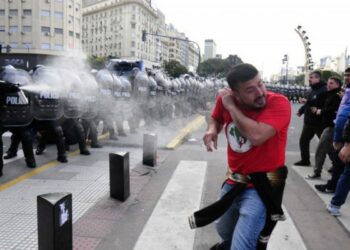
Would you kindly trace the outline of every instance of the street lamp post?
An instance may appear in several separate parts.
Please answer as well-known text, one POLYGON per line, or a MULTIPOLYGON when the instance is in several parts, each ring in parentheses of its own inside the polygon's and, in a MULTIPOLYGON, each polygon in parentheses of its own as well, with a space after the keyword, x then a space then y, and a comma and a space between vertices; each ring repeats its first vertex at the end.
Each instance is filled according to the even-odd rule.
POLYGON ((314 63, 313 62, 311 54, 311 47, 310 49, 311 43, 309 42, 309 38, 310 37, 306 36, 306 31, 301 29, 303 27, 299 25, 298 27, 294 29, 302 41, 303 43, 305 56, 304 65, 304 69, 305 75, 304 80, 304 84, 307 85, 308 81, 308 75, 309 71, 313 70, 314 63))
POLYGON ((286 76, 285 83, 287 86, 288 82, 288 68, 289 56, 286 54, 285 53, 283 60, 282 58, 282 63, 285 64, 286 64, 286 71, 285 78, 286 76))

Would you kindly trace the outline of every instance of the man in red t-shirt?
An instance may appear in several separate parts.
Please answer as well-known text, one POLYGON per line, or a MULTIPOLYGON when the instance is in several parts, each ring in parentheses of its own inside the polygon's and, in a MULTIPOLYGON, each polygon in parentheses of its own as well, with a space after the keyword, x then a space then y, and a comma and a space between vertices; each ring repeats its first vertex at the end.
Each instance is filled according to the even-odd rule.
MULTIPOLYGON (((249 64, 240 64, 233 67, 226 79, 230 88, 220 91, 206 132, 203 139, 208 151, 212 151, 217 148, 218 133, 224 128, 228 144, 227 149, 229 172, 247 175, 259 172, 272 172, 284 166, 288 127, 290 122, 291 112, 290 104, 284 96, 267 91, 255 67, 249 64)), ((265 224, 266 216, 266 208, 254 187, 250 184, 246 189, 235 198, 231 206, 218 221, 216 225, 222 241, 211 249, 255 249, 259 235, 265 224)), ((221 197, 231 190, 235 183, 229 178, 221 190, 221 197)))

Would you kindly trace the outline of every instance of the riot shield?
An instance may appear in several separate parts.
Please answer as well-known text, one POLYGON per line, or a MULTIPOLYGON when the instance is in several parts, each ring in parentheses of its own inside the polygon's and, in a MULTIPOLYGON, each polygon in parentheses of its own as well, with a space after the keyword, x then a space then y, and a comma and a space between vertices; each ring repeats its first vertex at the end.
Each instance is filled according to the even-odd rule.
POLYGON ((62 83, 60 78, 58 74, 54 69, 42 66, 36 69, 33 73, 32 77, 33 81, 33 85, 30 89, 32 93, 32 109, 34 118, 38 120, 57 120, 63 116, 63 101, 64 93, 62 83))
POLYGON ((98 113, 98 106, 99 108, 98 99, 98 85, 96 81, 93 76, 88 74, 89 73, 81 72, 79 76, 84 87, 83 90, 83 97, 85 100, 85 104, 86 106, 85 111, 82 116, 82 119, 92 119, 96 117, 98 113))
POLYGON ((96 79, 98 84, 99 90, 98 94, 99 104, 99 112, 103 115, 108 115, 106 116, 112 115, 112 108, 110 108, 115 106, 115 103, 113 95, 113 82, 114 80, 112 74, 108 70, 104 69, 101 70, 96 73, 96 79))
POLYGON ((85 106, 86 101, 83 97, 83 86, 78 74, 72 72, 65 69, 59 69, 58 71, 61 78, 62 84, 66 93, 64 101, 64 117, 69 118, 80 118, 86 110, 86 104, 85 106))
MULTIPOLYGON (((3 114, 1 115, 2 123, 4 127, 14 127, 27 126, 32 122, 33 118, 30 96, 29 92, 22 90, 16 93, 8 93, 1 95, 1 101, 3 108, 3 114)), ((2 80, 3 80, 9 84, 15 84, 22 88, 31 84, 32 84, 31 77, 26 71, 13 68, 5 67, 1 75, 2 80)))

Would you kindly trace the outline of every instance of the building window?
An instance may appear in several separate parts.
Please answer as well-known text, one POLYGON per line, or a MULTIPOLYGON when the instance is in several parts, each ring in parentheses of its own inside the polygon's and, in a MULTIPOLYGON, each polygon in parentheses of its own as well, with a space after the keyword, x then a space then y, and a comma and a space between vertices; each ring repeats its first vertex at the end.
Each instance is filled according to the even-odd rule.
POLYGON ((9 26, 9 32, 17 32, 18 30, 18 26, 9 26))
POLYGON ((25 33, 32 32, 32 26, 23 26, 22 28, 22 32, 27 32, 25 33))
POLYGON ((80 39, 80 33, 76 33, 76 38, 79 39, 80 39))
POLYGON ((54 28, 55 34, 59 34, 62 35, 63 33, 63 29, 59 28, 55 28, 55 30, 54 28))
POLYGON ((135 41, 132 41, 131 43, 131 47, 135 47, 135 41))
POLYGON ((0 26, 0 32, 5 32, 5 26, 0 26))
POLYGON ((46 50, 50 49, 50 44, 48 43, 41 43, 41 49, 45 49, 46 50))
POLYGON ((55 44, 54 47, 55 50, 63 50, 64 49, 62 44, 55 44))
POLYGON ((60 3, 64 2, 62 1, 64 0, 55 0, 55 2, 60 3))
POLYGON ((50 11, 48 10, 41 10, 40 15, 43 17, 50 17, 50 11))
POLYGON ((32 43, 23 43, 23 47, 27 49, 31 49, 32 47, 32 43))
POLYGON ((5 16, 5 10, 4 9, 0 9, 0 16, 5 16))
POLYGON ((23 11, 23 15, 26 16, 31 16, 32 14, 32 10, 30 9, 24 9, 23 11))
POLYGON ((18 43, 16 42, 11 42, 10 44, 11 48, 18 48, 18 43))
POLYGON ((61 19, 59 20, 63 19, 63 12, 54 11, 56 12, 54 12, 54 17, 57 19, 61 19))
POLYGON ((132 23, 131 26, 132 29, 135 29, 136 28, 136 24, 134 23, 132 23))
POLYGON ((69 21, 68 22, 73 24, 74 22, 74 17, 75 16, 69 15, 69 20, 68 18, 69 21))
POLYGON ((50 27, 42 26, 41 28, 41 32, 44 33, 49 33, 50 31, 50 27))
POLYGON ((74 32, 73 31, 69 31, 69 36, 72 37, 74 36, 74 32))
POLYGON ((18 16, 18 10, 16 9, 10 9, 9 14, 11 16, 18 16))
POLYGON ((131 51, 131 56, 135 56, 135 52, 133 51, 131 51))
POLYGON ((79 24, 80 24, 80 18, 74 18, 76 19, 76 23, 79 24))

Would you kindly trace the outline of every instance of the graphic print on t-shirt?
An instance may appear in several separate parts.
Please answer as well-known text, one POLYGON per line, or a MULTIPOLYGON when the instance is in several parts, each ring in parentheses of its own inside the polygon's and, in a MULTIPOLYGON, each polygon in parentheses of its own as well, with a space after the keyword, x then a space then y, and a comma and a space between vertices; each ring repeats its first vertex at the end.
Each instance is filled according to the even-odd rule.
POLYGON ((244 153, 248 151, 252 146, 251 142, 248 139, 241 135, 238 129, 235 125, 234 122, 231 122, 227 127, 227 136, 229 144, 231 148, 234 152, 240 153, 244 153))

